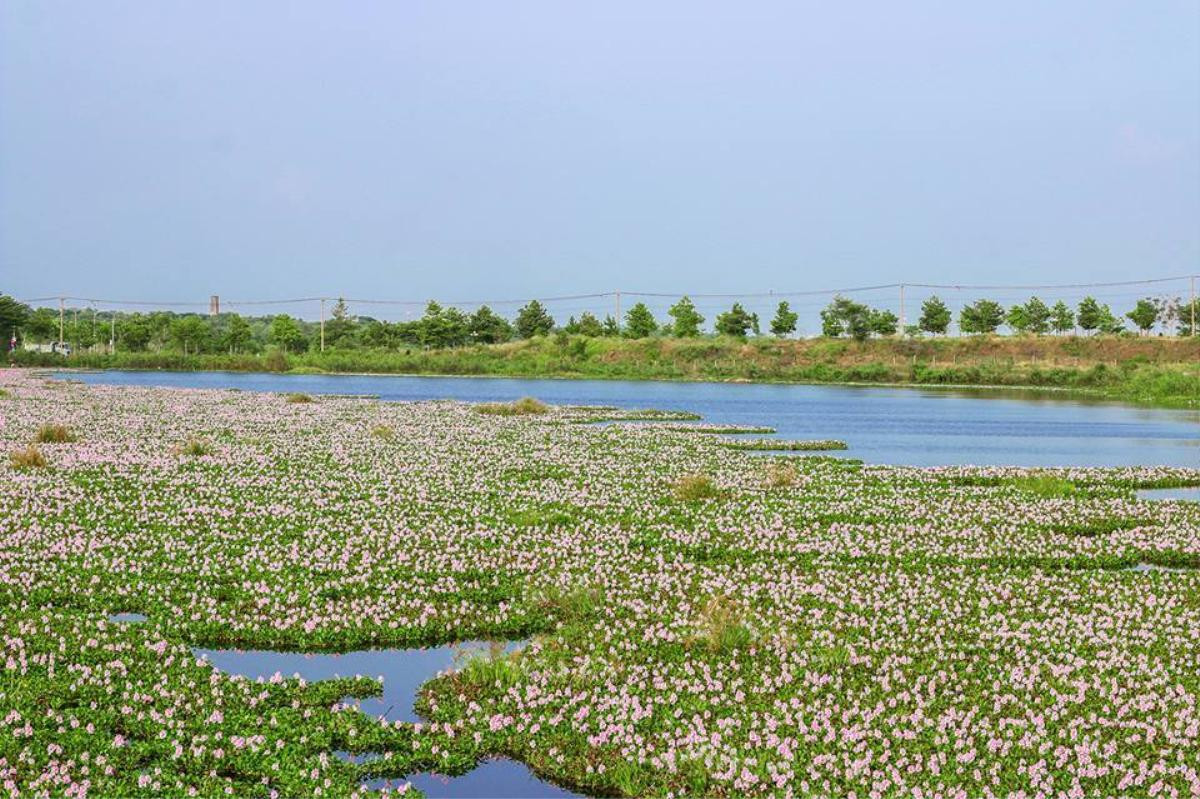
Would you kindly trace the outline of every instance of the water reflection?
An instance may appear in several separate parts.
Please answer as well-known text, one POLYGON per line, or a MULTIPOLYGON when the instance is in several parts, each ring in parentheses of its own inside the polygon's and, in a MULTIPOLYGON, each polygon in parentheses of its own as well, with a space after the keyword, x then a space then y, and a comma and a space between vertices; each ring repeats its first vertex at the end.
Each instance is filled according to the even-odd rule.
POLYGON ((1188 487, 1161 489, 1144 489, 1137 491, 1137 498, 1143 500, 1152 500, 1156 501, 1167 500, 1200 502, 1200 486, 1195 487, 1188 487))
POLYGON ((295 674, 310 681, 358 675, 383 678, 383 696, 353 700, 365 713, 392 721, 420 722, 413 706, 420 686, 443 671, 459 667, 470 657, 489 657, 513 652, 524 646, 524 641, 506 642, 469 641, 451 645, 427 648, 362 650, 339 654, 283 652, 267 650, 221 650, 193 648, 194 655, 207 660, 220 671, 244 676, 250 679, 268 679, 276 673, 288 678, 295 674))

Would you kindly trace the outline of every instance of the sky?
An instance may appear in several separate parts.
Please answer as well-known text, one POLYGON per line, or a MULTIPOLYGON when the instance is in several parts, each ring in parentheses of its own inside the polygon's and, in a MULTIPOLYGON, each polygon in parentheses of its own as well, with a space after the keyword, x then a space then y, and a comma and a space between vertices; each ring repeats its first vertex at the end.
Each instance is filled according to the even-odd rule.
POLYGON ((22 298, 57 295, 165 302, 247 301, 309 296, 460 301, 631 291, 704 294, 804 291, 898 282, 972 284, 1114 281, 1200 273, 1200 2, 728 2, 609 0, 601 3, 527 2, 60 2, 8 0, 0 4, 0 291, 22 298))

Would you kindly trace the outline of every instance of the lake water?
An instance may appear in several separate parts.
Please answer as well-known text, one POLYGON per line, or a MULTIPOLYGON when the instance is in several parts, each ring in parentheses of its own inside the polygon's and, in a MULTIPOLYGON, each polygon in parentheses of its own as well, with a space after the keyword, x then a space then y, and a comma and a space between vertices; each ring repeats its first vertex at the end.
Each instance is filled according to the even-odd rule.
POLYGON ((107 371, 58 375, 95 384, 237 389, 256 391, 375 395, 390 401, 453 399, 472 402, 503 401, 530 395, 553 404, 592 404, 694 411, 711 423, 772 426, 782 438, 846 440, 850 450, 840 454, 873 463, 916 465, 1112 466, 1153 465, 1200 467, 1200 412, 1143 408, 1057 396, 1052 392, 987 391, 849 386, 451 377, 335 375, 284 375, 259 373, 107 371))

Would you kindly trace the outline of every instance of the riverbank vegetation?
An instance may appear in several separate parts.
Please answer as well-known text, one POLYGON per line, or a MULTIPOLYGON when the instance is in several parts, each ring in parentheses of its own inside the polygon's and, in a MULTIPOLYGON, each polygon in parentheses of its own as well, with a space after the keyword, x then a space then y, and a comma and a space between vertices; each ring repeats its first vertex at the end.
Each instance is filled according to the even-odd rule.
POLYGON ((0 781, 24 795, 346 796, 362 792, 361 780, 434 769, 453 774, 488 756, 516 757, 550 780, 596 795, 652 796, 917 795, 1195 795, 1200 785, 1200 503, 1139 501, 1139 487, 1200 485, 1200 469, 885 468, 832 457, 765 456, 728 449, 722 436, 689 429, 669 414, 599 425, 614 409, 552 408, 537 414, 486 414, 460 402, 401 403, 319 396, 304 404, 247 392, 87 386, 4 369, 0 451, 23 454, 43 426, 69 422, 73 440, 42 446, 39 468, 0 464, 0 781), (334 651, 421 645, 480 638, 529 641, 519 652, 471 662, 424 685, 417 704, 427 723, 381 722, 353 705, 381 688, 371 676, 303 682, 284 674, 259 682, 228 676, 194 656, 193 647, 334 651), (179 442, 204 441, 196 457, 178 454, 179 442), (140 624, 111 621, 116 614, 144 614, 140 624))

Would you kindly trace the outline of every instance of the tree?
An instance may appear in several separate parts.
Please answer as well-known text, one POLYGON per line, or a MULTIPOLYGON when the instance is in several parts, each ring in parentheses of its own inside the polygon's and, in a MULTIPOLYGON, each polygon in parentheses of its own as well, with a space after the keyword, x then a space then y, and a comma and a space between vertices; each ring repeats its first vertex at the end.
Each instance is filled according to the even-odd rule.
POLYGON ((773 334, 778 337, 784 337, 795 332, 799 315, 791 310, 788 302, 782 301, 778 304, 776 313, 770 324, 770 329, 773 334))
POLYGON ((1005 321, 1011 329, 1016 333, 1025 333, 1028 328, 1028 324, 1026 310, 1024 305, 1014 305, 1008 311, 1005 316, 1005 321))
POLYGON ((1200 297, 1187 303, 1183 303, 1178 306, 1178 318, 1179 322, 1178 335, 1183 336, 1193 336, 1200 332, 1200 297))
POLYGON ((604 327, 597 317, 585 310, 581 315, 576 326, 576 332, 581 335, 588 337, 599 337, 605 335, 604 327))
POLYGON ((960 329, 965 333, 982 334, 994 333, 1006 316, 1002 305, 991 300, 983 299, 971 305, 966 306, 960 311, 959 322, 960 329))
POLYGON ((678 337, 685 338, 697 337, 700 333, 700 327, 706 319, 699 313, 689 297, 685 296, 668 309, 668 314, 674 321, 669 327, 672 334, 678 337))
POLYGON ((153 331, 147 318, 141 314, 133 314, 119 318, 116 327, 119 344, 121 348, 131 351, 145 351, 153 335, 153 331))
POLYGON ((554 320, 538 300, 533 300, 519 310, 515 325, 517 333, 520 338, 527 339, 535 336, 548 334, 554 328, 554 320))
POLYGON ((483 305, 471 316, 468 325, 468 330, 471 341, 484 344, 494 344, 508 341, 513 335, 512 325, 505 319, 492 311, 487 305, 483 305))
POLYGON ((752 312, 750 315, 750 331, 756 336, 761 335, 760 322, 757 312, 752 312))
POLYGON ((1141 299, 1136 304, 1135 308, 1126 315, 1139 329, 1145 335, 1154 325, 1158 317, 1158 309, 1151 299, 1141 299))
POLYGON ((325 323, 325 331, 324 335, 326 344, 331 347, 348 344, 353 334, 356 323, 354 319, 350 314, 344 299, 339 298, 332 310, 330 317, 325 323))
POLYGON ((0 335, 7 344, 13 338, 19 339, 23 336, 21 332, 32 312, 30 307, 17 301, 8 295, 0 295, 0 335))
POLYGON ((1054 332, 1059 334, 1071 331, 1074 327, 1074 315, 1064 301, 1058 300, 1051 310, 1050 317, 1050 324, 1051 328, 1054 332))
POLYGON ((231 314, 228 321, 228 326, 223 338, 223 345, 232 353, 242 352, 248 347, 252 339, 252 332, 250 324, 238 314, 231 314))
POLYGON ((1023 307, 1026 330, 1037 335, 1041 335, 1047 332, 1050 326, 1051 310, 1040 298, 1033 296, 1023 307))
POLYGON ((746 337, 748 331, 751 327, 752 321, 750 316, 739 303, 734 303, 729 311, 719 314, 716 319, 715 327, 718 334, 742 338, 746 337))
POLYGON ((171 337, 180 347, 184 354, 201 352, 210 335, 210 327, 200 317, 193 315, 188 315, 176 318, 171 327, 171 337))
POLYGON ((1108 311, 1107 315, 1111 318, 1111 312, 1107 307, 1102 305, 1091 296, 1087 296, 1079 303, 1077 317, 1078 326, 1086 332, 1093 332, 1101 329, 1106 321, 1105 312, 1108 311))
POLYGON ((925 300, 922 304, 922 312, 918 323, 920 330, 933 334, 946 334, 951 321, 951 311, 939 297, 935 295, 925 300))
POLYGON ((639 302, 630 308, 626 315, 625 335, 630 338, 639 339, 651 336, 657 329, 657 323, 648 307, 643 302, 639 302))
POLYGON ((831 337, 846 335, 858 341, 866 340, 871 335, 871 308, 842 296, 836 296, 833 300, 821 313, 823 335, 831 337))
POLYGON ((890 310, 882 309, 871 309, 868 314, 868 326, 871 333, 881 336, 892 336, 897 332, 899 321, 897 315, 890 310))
POLYGON ((620 326, 611 314, 606 316, 603 325, 603 330, 602 335, 605 337, 618 337, 621 335, 620 326))
POLYGON ((424 346, 434 348, 447 348, 461 346, 466 343, 469 335, 469 320, 459 309, 451 307, 444 307, 433 300, 427 304, 423 317, 418 322, 417 332, 419 343, 424 346))
POLYGON ((270 326, 269 339, 283 350, 296 353, 305 351, 308 347, 308 341, 297 320, 285 314, 281 314, 274 317, 270 326))

